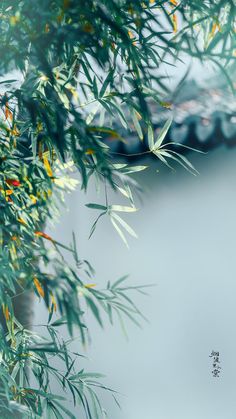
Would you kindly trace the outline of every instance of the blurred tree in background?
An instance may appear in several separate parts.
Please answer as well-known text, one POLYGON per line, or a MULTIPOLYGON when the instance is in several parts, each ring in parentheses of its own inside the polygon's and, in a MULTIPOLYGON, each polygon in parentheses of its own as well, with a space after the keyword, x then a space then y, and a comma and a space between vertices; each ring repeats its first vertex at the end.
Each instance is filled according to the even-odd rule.
POLYGON ((100 212, 91 230, 92 235, 100 216, 108 216, 123 240, 127 243, 124 232, 136 236, 131 227, 120 217, 120 213, 136 211, 132 191, 135 186, 132 174, 145 168, 121 162, 119 156, 112 152, 109 143, 113 139, 123 140, 117 126, 117 120, 127 133, 127 142, 130 130, 134 129, 140 141, 147 135, 151 153, 167 165, 169 159, 176 160, 195 174, 195 170, 185 157, 166 148, 164 139, 171 123, 171 117, 166 123, 158 137, 154 138, 149 102, 154 101, 171 110, 171 104, 165 100, 169 92, 169 80, 163 73, 163 65, 172 66, 184 61, 186 56, 211 63, 223 73, 233 91, 235 87, 231 77, 236 57, 236 5, 235 1, 161 0, 43 0, 34 2, 27 0, 2 0, 0 7, 1 60, 0 65, 1 84, 0 161, 0 216, 1 230, 0 298, 3 316, 1 332, 0 393, 1 419, 12 414, 25 418, 75 418, 65 407, 62 394, 72 398, 81 415, 89 419, 106 417, 96 393, 98 387, 107 388, 99 382, 99 374, 86 373, 78 365, 77 359, 82 353, 89 336, 84 307, 88 307, 102 326, 102 310, 112 323, 114 314, 122 321, 122 316, 127 316, 136 323, 142 315, 128 295, 134 290, 142 292, 142 287, 129 287, 123 278, 101 290, 94 286, 94 272, 89 262, 80 258, 77 252, 75 236, 70 245, 58 243, 45 232, 46 221, 55 218, 59 211, 59 206, 65 191, 74 189, 78 182, 70 176, 75 167, 80 175, 79 187, 85 191, 91 178, 95 178, 105 188, 105 205, 90 203, 88 207, 100 212), (30 303, 33 293, 44 300, 49 312, 48 324, 44 326, 43 338, 30 329, 32 322, 30 303), (61 338, 60 328, 64 324, 72 337, 79 330, 81 341, 81 354, 72 354, 68 343, 61 338), (108 200, 108 186, 129 200, 127 205, 109 205, 108 200), (52 394, 50 384, 54 377, 61 384, 61 395, 52 394), (61 251, 67 251, 73 254, 74 265, 67 264, 61 251), (54 358, 59 360, 62 369, 53 368, 54 358))

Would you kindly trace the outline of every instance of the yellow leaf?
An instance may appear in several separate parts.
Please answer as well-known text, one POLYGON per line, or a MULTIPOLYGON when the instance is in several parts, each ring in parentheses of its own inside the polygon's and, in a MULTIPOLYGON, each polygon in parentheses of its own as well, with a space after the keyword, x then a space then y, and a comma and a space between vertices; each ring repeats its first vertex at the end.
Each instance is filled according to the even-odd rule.
POLYGON ((10 16, 10 24, 11 26, 15 26, 20 20, 20 18, 19 14, 17 14, 13 16, 10 16))
POLYGON ((160 104, 162 107, 169 109, 171 109, 172 105, 172 103, 163 101, 161 101, 160 104))
POLYGON ((177 18, 175 14, 173 14, 172 17, 173 29, 174 33, 176 33, 178 29, 177 24, 177 18))
POLYGON ((9 189, 4 190, 3 188, 0 188, 1 193, 5 196, 8 196, 12 194, 13 192, 13 190, 9 189))
POLYGON ((36 131, 38 133, 43 131, 43 126, 42 122, 38 122, 37 124, 36 131))
POLYGON ((77 90, 71 86, 69 87, 68 88, 68 89, 71 93, 74 99, 77 100, 79 96, 77 90))
POLYGON ((218 24, 220 23, 215 22, 214 24, 213 22, 212 29, 210 35, 211 39, 213 37, 217 29, 218 29, 219 32, 221 29, 220 25, 218 24))
POLYGON ((16 259, 17 255, 16 248, 14 244, 15 243, 12 243, 11 248, 9 250, 13 261, 16 259))
POLYGON ((92 283, 91 284, 87 284, 83 286, 88 289, 96 287, 96 284, 92 283))
POLYGON ((33 204, 36 204, 37 200, 37 198, 32 194, 29 195, 31 200, 33 204))
POLYGON ((27 225, 26 221, 21 217, 20 217, 17 219, 21 224, 26 225, 27 225))
POLYGON ((88 149, 85 154, 90 155, 94 154, 94 151, 92 149, 88 149))
POLYGON ((43 157, 44 166, 47 173, 49 177, 52 177, 53 175, 52 169, 50 165, 49 161, 45 155, 43 157))
POLYGON ((48 76, 44 75, 46 74, 43 74, 40 76, 40 80, 44 82, 50 81, 49 80, 48 76))
POLYGON ((57 305, 56 300, 52 292, 50 293, 51 297, 52 308, 55 313, 57 310, 57 305))
POLYGON ((142 117, 139 112, 135 110, 135 114, 136 114, 138 120, 141 120, 142 118, 142 117))
POLYGON ((39 281, 35 276, 33 280, 33 281, 39 295, 40 295, 43 299, 45 295, 44 290, 42 287, 41 283, 39 281))

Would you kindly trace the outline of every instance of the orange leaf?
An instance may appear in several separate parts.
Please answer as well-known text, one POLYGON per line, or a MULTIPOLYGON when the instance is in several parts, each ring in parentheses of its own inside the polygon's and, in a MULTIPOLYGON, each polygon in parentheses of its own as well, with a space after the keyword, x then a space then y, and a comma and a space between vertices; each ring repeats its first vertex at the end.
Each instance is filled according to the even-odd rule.
POLYGON ((43 299, 45 295, 44 290, 42 287, 41 283, 39 281, 35 276, 33 280, 33 281, 39 295, 40 295, 43 299))
MULTIPOLYGON (((130 39, 134 39, 135 37, 135 36, 131 30, 128 30, 128 34, 130 39)), ((138 43, 135 41, 133 41, 133 44, 135 45, 138 43)))
POLYGON ((2 303, 2 308, 4 316, 7 322, 8 320, 9 322, 10 317, 10 313, 7 305, 3 304, 2 303))
POLYGON ((133 39, 135 37, 131 30, 128 30, 128 34, 131 39, 133 39))
POLYGON ((174 33, 176 33, 178 29, 177 24, 177 18, 175 14, 172 15, 172 20, 174 33))
POLYGON ((63 0, 63 8, 66 9, 68 8, 70 4, 70 0, 63 0))
POLYGON ((91 149, 88 149, 85 154, 89 155, 93 155, 94 153, 95 152, 91 149))
POLYGON ((213 22, 212 29, 210 35, 212 37, 213 37, 217 29, 218 29, 219 32, 221 29, 220 25, 218 24, 220 23, 215 22, 214 24, 213 22))
POLYGON ((48 240, 53 241, 53 240, 50 236, 43 232, 37 231, 35 233, 36 236, 41 237, 42 237, 48 240))
POLYGON ((41 141, 39 141, 38 146, 38 154, 40 159, 42 159, 43 155, 43 146, 41 141))
POLYGON ((82 28, 84 32, 89 33, 94 33, 94 29, 92 25, 89 23, 85 23, 82 28))
MULTIPOLYGON (((20 134, 20 133, 16 125, 14 125, 13 129, 6 128, 8 129, 6 130, 10 133, 9 134, 13 136, 13 137, 21 135, 20 134)), ((16 139, 14 142, 14 147, 16 147, 16 139)))
POLYGON ((8 196, 12 194, 13 192, 14 191, 10 189, 6 189, 8 190, 5 190, 5 194, 8 196))
POLYGON ((8 196, 12 194, 13 192, 13 190, 12 189, 8 189, 4 190, 4 189, 0 187, 0 191, 2 192, 4 196, 8 196))
POLYGON ((5 109, 5 117, 6 119, 10 119, 12 122, 13 118, 13 115, 9 108, 9 106, 8 102, 6 102, 5 109))

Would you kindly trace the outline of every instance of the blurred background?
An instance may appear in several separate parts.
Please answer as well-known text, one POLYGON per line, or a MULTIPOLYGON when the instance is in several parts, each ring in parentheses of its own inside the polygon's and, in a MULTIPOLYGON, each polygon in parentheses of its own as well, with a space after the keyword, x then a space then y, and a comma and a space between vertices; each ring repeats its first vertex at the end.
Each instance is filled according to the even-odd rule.
MULTIPOLYGON (((104 202, 103 190, 98 198, 95 185, 91 184, 86 196, 79 191, 66 196, 68 210, 63 210, 55 229, 47 232, 57 240, 69 244, 73 230, 77 238, 79 255, 89 260, 96 269, 95 282, 101 286, 109 280, 113 281, 128 273, 130 284, 155 284, 148 291, 148 296, 132 295, 149 323, 142 322, 142 331, 127 320, 125 324, 128 332, 128 341, 124 336, 117 320, 114 328, 105 323, 104 331, 90 318, 90 327, 93 344, 86 349, 88 361, 81 360, 81 368, 105 373, 104 384, 119 392, 117 397, 122 407, 121 411, 110 394, 105 391, 100 394, 109 419, 236 419, 235 389, 236 385, 236 332, 235 327, 236 305, 236 168, 235 164, 236 150, 232 145, 236 135, 235 113, 221 117, 221 128, 217 127, 218 139, 215 144, 216 132, 210 117, 215 111, 215 101, 211 102, 212 108, 208 108, 208 123, 200 118, 197 127, 200 143, 207 143, 206 155, 191 152, 186 155, 200 174, 194 177, 179 166, 175 173, 154 160, 138 162, 150 165, 150 169, 135 176, 143 190, 142 198, 135 202, 140 211, 125 218, 139 236, 138 240, 129 239, 130 250, 126 248, 106 217, 100 222, 94 235, 88 240, 89 232, 97 214, 83 205, 89 202, 104 202), (220 352, 220 378, 214 378, 212 374, 212 359, 210 355, 212 350, 220 352)), ((200 85, 212 72, 204 67, 194 65, 190 76, 200 85)), ((190 84, 187 90, 190 98, 184 99, 187 104, 187 117, 191 113, 191 96, 197 100, 201 99, 190 84)), ((35 324, 46 322, 48 315, 42 303, 35 315, 35 324)), ((120 204, 120 198, 109 192, 111 202, 120 204)), ((183 71, 181 67, 176 70, 176 80, 181 78, 183 71)), ((80 342, 76 339, 72 348, 79 352, 80 342)), ((73 411, 72 403, 68 399, 68 406, 73 411)), ((235 107, 235 97, 230 103, 235 107)), ((222 105, 221 99, 217 100, 218 105, 222 105)), ((77 411, 78 419, 82 414, 77 411)), ((191 138, 191 128, 188 133, 191 138)))

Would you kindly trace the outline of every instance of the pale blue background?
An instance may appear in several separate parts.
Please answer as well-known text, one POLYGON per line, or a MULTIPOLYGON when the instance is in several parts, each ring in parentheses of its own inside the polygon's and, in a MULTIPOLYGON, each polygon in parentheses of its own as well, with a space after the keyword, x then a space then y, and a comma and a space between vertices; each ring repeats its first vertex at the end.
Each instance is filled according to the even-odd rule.
MULTIPOLYGON (((103 332, 91 318, 92 345, 87 352, 90 361, 81 364, 87 369, 99 371, 108 375, 104 382, 124 395, 119 397, 122 407, 121 412, 108 394, 100 393, 110 419, 236 419, 236 326, 236 155, 236 150, 222 147, 205 155, 190 154, 189 158, 200 172, 199 177, 193 177, 181 168, 174 174, 161 165, 159 174, 155 173, 155 163, 150 170, 139 177, 145 191, 142 204, 138 202, 139 212, 125 217, 139 235, 139 240, 129 239, 131 250, 127 250, 107 220, 101 221, 93 238, 87 241, 90 228, 96 213, 84 207, 84 203, 98 201, 93 186, 86 197, 78 191, 68 197, 69 212, 63 215, 59 224, 50 234, 65 243, 71 241, 71 231, 75 230, 81 256, 87 257, 96 268, 95 283, 102 285, 108 280, 114 280, 126 273, 130 273, 130 282, 135 284, 155 283, 156 287, 149 290, 150 296, 136 299, 143 312, 150 320, 150 324, 143 324, 143 331, 128 322, 129 343, 123 336, 118 324, 113 328, 107 326, 103 332), (210 353, 212 349, 220 351, 222 371, 219 379, 212 378, 210 353)), ((36 314, 35 322, 42 322, 44 312, 42 308, 36 314)), ((111 201, 118 204, 121 198, 117 197, 111 201)), ((81 347, 78 341, 74 346, 77 350, 81 347)))

